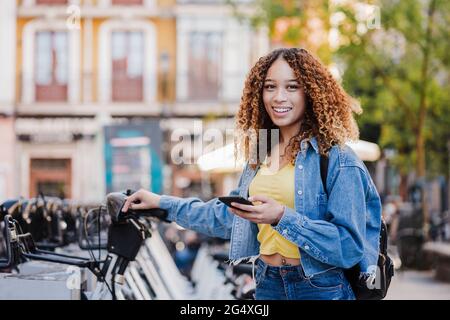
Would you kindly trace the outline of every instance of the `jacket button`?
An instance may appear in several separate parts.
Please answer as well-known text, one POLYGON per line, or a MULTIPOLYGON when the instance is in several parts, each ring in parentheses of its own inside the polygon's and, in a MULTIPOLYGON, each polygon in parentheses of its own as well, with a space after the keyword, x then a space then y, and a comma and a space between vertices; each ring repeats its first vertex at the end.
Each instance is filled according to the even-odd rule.
POLYGON ((309 250, 309 246, 307 245, 303 248, 305 248, 305 250, 309 250))
POLYGON ((302 191, 300 189, 298 192, 299 195, 302 195, 302 191))
POLYGON ((297 167, 301 170, 304 168, 302 167, 304 166, 300 165, 297 167))

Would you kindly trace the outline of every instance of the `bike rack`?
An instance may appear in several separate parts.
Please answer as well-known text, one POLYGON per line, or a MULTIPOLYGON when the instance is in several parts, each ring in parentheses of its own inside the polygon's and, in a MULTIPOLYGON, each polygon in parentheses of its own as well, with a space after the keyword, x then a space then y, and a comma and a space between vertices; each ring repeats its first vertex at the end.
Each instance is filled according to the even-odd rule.
MULTIPOLYGON (((152 220, 166 221, 167 213, 162 209, 142 210, 129 210, 125 215, 121 210, 126 198, 132 191, 107 194, 105 206, 85 206, 65 200, 41 196, 28 200, 16 199, 3 203, 0 211, 3 218, 5 243, 8 252, 7 259, 0 260, 0 268, 16 269, 20 272, 21 266, 35 265, 44 270, 53 264, 58 265, 73 266, 83 271, 83 279, 82 297, 89 299, 135 299, 139 300, 162 299, 247 299, 252 297, 242 290, 244 276, 248 284, 249 265, 234 267, 226 265, 227 253, 217 254, 207 245, 201 247, 192 271, 196 286, 181 274, 152 220), (40 223, 45 232, 39 243, 35 241, 31 226, 37 227, 40 223), (94 256, 93 250, 99 250, 98 258, 94 256), (91 257, 86 255, 88 249, 91 257)), ((34 276, 29 282, 39 286, 43 281, 34 276)), ((0 287, 4 279, 0 274, 0 287)))

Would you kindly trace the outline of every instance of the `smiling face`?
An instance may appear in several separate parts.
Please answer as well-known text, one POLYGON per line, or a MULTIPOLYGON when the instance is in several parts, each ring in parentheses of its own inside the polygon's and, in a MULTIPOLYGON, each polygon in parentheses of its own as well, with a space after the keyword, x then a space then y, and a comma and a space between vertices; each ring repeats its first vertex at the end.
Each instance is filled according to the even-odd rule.
POLYGON ((293 70, 284 59, 281 57, 273 62, 267 73, 263 89, 263 101, 265 108, 273 123, 279 127, 283 136, 283 131, 295 134, 299 131, 306 107, 306 99, 303 88, 297 79, 293 70))

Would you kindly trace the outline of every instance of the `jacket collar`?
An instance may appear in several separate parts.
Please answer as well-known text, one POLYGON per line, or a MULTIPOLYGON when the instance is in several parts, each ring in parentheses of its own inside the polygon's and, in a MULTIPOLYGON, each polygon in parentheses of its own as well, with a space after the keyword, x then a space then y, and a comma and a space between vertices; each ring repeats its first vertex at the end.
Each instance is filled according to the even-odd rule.
POLYGON ((319 153, 319 148, 318 143, 316 137, 311 137, 313 138, 306 138, 301 142, 300 147, 301 152, 306 151, 308 147, 308 141, 313 148, 316 153, 319 153))

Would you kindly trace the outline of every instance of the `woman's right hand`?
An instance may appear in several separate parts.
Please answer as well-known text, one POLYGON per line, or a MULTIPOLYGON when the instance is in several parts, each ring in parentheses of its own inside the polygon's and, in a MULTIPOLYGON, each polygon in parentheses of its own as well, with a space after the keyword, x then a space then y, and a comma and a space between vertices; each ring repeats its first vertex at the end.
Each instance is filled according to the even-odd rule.
POLYGON ((130 207, 132 210, 147 209, 159 208, 159 205, 161 196, 159 195, 143 189, 140 189, 127 198, 122 209, 122 212, 127 212, 130 207))

